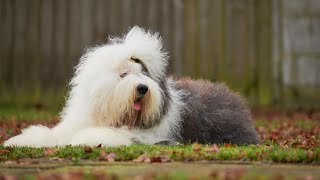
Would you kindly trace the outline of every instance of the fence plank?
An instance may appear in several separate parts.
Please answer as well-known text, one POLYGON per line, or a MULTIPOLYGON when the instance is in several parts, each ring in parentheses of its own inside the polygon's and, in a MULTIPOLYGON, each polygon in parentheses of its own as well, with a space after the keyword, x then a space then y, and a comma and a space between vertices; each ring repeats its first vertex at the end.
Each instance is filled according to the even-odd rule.
MULTIPOLYGON (((3 68, 5 64, 4 61, 4 54, 3 49, 4 43, 2 42, 0 42, 0 92, 1 92, 5 89, 3 87, 5 83, 4 80, 4 68, 3 68)), ((0 24, 4 25, 5 19, 5 3, 0 3, 0 24)), ((3 42, 4 39, 4 34, 5 28, 1 28, 0 31, 0 38, 3 42)), ((1 97, 1 94, 0 95, 1 97)))
POLYGON ((281 47, 282 47, 281 43, 282 37, 281 29, 282 17, 281 9, 282 5, 282 1, 274 0, 272 2, 272 31, 272 60, 272 65, 273 65, 272 69, 273 85, 272 84, 273 90, 272 99, 272 103, 280 103, 283 96, 282 94, 282 90, 281 61, 281 54, 280 54, 282 50, 281 47))
POLYGON ((173 52, 173 37, 171 32, 173 31, 173 12, 172 14, 173 8, 173 4, 171 0, 163 0, 162 3, 161 10, 162 8, 161 17, 161 22, 162 32, 161 34, 163 39, 164 45, 165 50, 168 52, 170 57, 169 62, 168 72, 171 73, 174 71, 173 66, 172 58, 173 52))
POLYGON ((109 1, 108 2, 108 14, 109 28, 108 26, 109 32, 108 30, 109 35, 113 35, 112 36, 116 35, 118 28, 119 24, 121 21, 121 17, 119 17, 118 18, 117 15, 118 16, 117 11, 120 11, 117 8, 117 0, 111 0, 109 1), (117 17, 116 19, 115 17, 116 17, 117 17))
POLYGON ((67 37, 67 1, 61 0, 56 0, 54 6, 54 12, 59 12, 56 16, 55 14, 54 23, 54 53, 55 61, 52 65, 52 66, 55 70, 55 87, 63 87, 65 84, 66 71, 67 67, 65 67, 65 62, 67 57, 66 55, 69 47, 67 42, 65 40, 67 37))
POLYGON ((147 22, 148 28, 149 28, 153 31, 155 31, 157 28, 157 24, 159 21, 159 17, 157 17, 157 15, 159 8, 157 5, 158 0, 149 0, 148 3, 147 11, 148 13, 146 19, 147 17, 147 22))
POLYGON ((199 60, 196 55, 197 50, 196 37, 196 10, 197 6, 196 5, 196 1, 192 0, 186 0, 185 3, 185 9, 184 13, 185 19, 184 29, 186 33, 185 34, 184 38, 186 41, 185 47, 186 51, 185 61, 183 62, 187 65, 184 70, 187 74, 193 77, 198 76, 197 72, 198 64, 196 64, 199 60))
POLYGON ((20 93, 22 89, 21 88, 25 86, 26 80, 26 69, 25 69, 27 61, 24 60, 26 53, 26 35, 27 23, 26 25, 27 10, 25 7, 27 6, 27 2, 24 0, 22 1, 14 1, 14 33, 15 33, 13 41, 13 56, 12 63, 13 61, 14 70, 15 71, 11 72, 13 77, 13 85, 17 93, 20 93))
POLYGON ((258 35, 257 38, 257 61, 259 65, 258 67, 259 77, 258 81, 259 85, 258 90, 259 88, 259 94, 258 99, 260 100, 259 104, 269 104, 271 100, 272 88, 272 75, 271 62, 271 53, 272 55, 271 46, 271 27, 272 23, 271 22, 271 3, 263 1, 257 1, 257 12, 256 27, 257 25, 256 31, 258 35))
POLYGON ((220 70, 221 69, 223 68, 222 63, 225 62, 224 59, 224 36, 224 25, 225 27, 224 20, 224 14, 223 5, 224 1, 220 0, 211 0, 213 1, 209 1, 209 5, 208 6, 210 7, 208 25, 209 26, 208 45, 209 56, 212 60, 213 61, 209 61, 213 64, 209 64, 209 75, 210 79, 216 81, 220 77, 222 80, 222 76, 219 76, 220 70))
POLYGON ((3 1, 1 15, 2 19, 1 21, 3 25, 1 29, 1 57, 0 55, 1 60, 1 64, 2 80, 3 78, 2 85, 6 88, 12 86, 12 78, 11 73, 13 70, 12 56, 13 44, 13 14, 13 1, 9 0, 5 0, 7 1, 3 1))
POLYGON ((247 52, 244 66, 246 66, 246 70, 244 73, 244 81, 245 81, 242 87, 242 91, 244 95, 248 96, 250 98, 251 102, 256 103, 257 101, 256 97, 257 91, 257 71, 256 54, 255 50, 256 44, 256 34, 250 32, 255 32, 255 20, 256 10, 255 1, 253 0, 249 0, 246 12, 246 17, 245 17, 247 21, 246 29, 247 27, 246 36, 247 41, 246 46, 246 50, 247 52))
POLYGON ((133 22, 132 24, 134 18, 132 16, 133 12, 133 8, 132 7, 133 1, 129 0, 123 0, 122 7, 122 22, 123 26, 122 30, 123 32, 127 31, 130 27, 132 27, 133 22))
POLYGON ((93 29, 95 26, 94 21, 95 23, 95 12, 94 14, 95 1, 80 0, 80 9, 81 21, 80 20, 81 43, 81 48, 86 49, 84 48, 88 48, 93 45, 94 35, 94 29, 93 29))
POLYGON ((107 34, 106 30, 108 25, 108 20, 110 20, 104 17, 107 17, 107 1, 103 0, 96 0, 96 4, 95 25, 95 41, 99 44, 107 41, 107 34))
MULTIPOLYGON (((26 45, 27 51, 27 57, 29 60, 28 67, 28 71, 26 75, 28 78, 28 82, 29 88, 33 91, 39 91, 40 87, 41 80, 40 79, 40 25, 40 0, 32 0, 28 2, 29 11, 28 9, 27 23, 28 25, 26 40, 27 46, 26 45)), ((36 92, 38 95, 39 96, 39 92, 36 92)))
POLYGON ((70 77, 73 73, 74 69, 71 67, 74 67, 78 62, 80 57, 83 52, 83 48, 81 44, 81 18, 77 18, 81 16, 80 4, 78 0, 70 0, 69 5, 68 18, 69 24, 67 25, 68 29, 68 34, 70 35, 66 38, 69 43, 69 48, 67 57, 68 61, 68 70, 67 74, 68 74, 67 78, 71 78, 70 77))
POLYGON ((226 30, 227 26, 226 15, 226 1, 220 0, 216 2, 218 7, 220 7, 218 11, 217 12, 218 17, 219 17, 220 24, 221 25, 217 24, 217 28, 214 29, 218 32, 218 38, 217 36, 218 41, 216 41, 216 47, 220 49, 218 51, 219 57, 218 68, 219 74, 218 76, 220 81, 227 81, 228 77, 227 69, 226 52, 226 30))
POLYGON ((234 88, 240 90, 243 82, 243 75, 241 71, 244 66, 243 66, 246 56, 246 43, 247 43, 245 35, 246 35, 246 29, 245 24, 246 26, 245 12, 246 4, 244 4, 244 1, 239 1, 234 0, 230 1, 227 1, 226 6, 226 26, 227 24, 226 31, 226 60, 227 66, 228 82, 233 85, 234 88))
POLYGON ((177 75, 182 75, 183 73, 184 64, 183 62, 185 49, 184 44, 184 29, 183 31, 184 23, 184 15, 183 17, 184 9, 184 4, 182 0, 174 0, 174 25, 175 23, 174 30, 174 46, 175 52, 173 62, 174 60, 174 68, 177 75))
POLYGON ((199 56, 198 56, 200 63, 199 69, 201 73, 199 77, 206 78, 211 78, 211 71, 213 58, 210 56, 209 51, 210 46, 209 45, 210 34, 209 31, 209 7, 209 1, 205 0, 201 0, 203 1, 198 1, 199 5, 198 4, 199 10, 199 23, 200 21, 199 28, 199 36, 200 41, 199 52, 199 56))
POLYGON ((52 77, 49 76, 52 75, 50 71, 51 62, 54 61, 53 54, 53 0, 43 0, 41 5, 41 12, 40 29, 41 33, 40 42, 41 51, 40 49, 41 73, 40 72, 41 76, 42 89, 46 89, 50 88, 50 82, 52 78, 52 77))

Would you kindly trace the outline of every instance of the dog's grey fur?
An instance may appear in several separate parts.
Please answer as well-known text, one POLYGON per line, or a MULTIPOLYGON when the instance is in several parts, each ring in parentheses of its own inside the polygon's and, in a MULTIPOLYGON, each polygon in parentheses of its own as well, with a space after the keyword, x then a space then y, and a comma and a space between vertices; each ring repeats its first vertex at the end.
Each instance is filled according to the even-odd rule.
POLYGON ((259 137, 253 125, 249 109, 245 101, 240 95, 229 90, 227 86, 221 83, 214 83, 203 80, 193 80, 186 78, 182 79, 176 79, 177 85, 177 90, 182 90, 188 92, 183 96, 183 101, 185 104, 181 113, 182 123, 182 128, 180 136, 180 140, 184 143, 191 143, 195 142, 202 143, 229 143, 241 145, 251 144, 255 144, 259 143, 259 137))

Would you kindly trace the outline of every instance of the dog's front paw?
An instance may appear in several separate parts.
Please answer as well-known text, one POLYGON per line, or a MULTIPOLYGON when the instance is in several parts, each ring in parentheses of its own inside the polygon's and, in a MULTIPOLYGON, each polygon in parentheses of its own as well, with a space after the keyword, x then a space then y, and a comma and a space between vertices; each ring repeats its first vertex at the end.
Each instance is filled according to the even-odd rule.
POLYGON ((106 128, 87 128, 77 133, 72 139, 70 143, 70 144, 74 146, 79 145, 96 146, 101 144, 103 146, 112 146, 131 145, 132 141, 125 134, 117 132, 112 129, 106 128))
POLYGON ((57 145, 57 139, 49 128, 42 126, 32 126, 28 128, 23 130, 22 134, 15 136, 4 142, 4 146, 20 146, 39 147, 46 147, 53 146, 57 145))
POLYGON ((5 146, 28 146, 27 142, 26 144, 27 140, 21 135, 18 135, 9 139, 2 144, 5 146))

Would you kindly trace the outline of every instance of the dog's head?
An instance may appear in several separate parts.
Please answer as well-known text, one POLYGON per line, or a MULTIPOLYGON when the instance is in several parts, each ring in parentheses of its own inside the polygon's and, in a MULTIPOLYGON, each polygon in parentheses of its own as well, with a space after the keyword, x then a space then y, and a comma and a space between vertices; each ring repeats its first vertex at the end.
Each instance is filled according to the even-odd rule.
POLYGON ((121 38, 110 38, 110 43, 102 46, 90 49, 82 58, 76 69, 76 73, 71 83, 72 89, 67 106, 71 106, 75 103, 86 103, 87 111, 91 119, 99 125, 114 126, 116 127, 121 126, 138 127, 147 128, 159 122, 161 118, 167 111, 168 104, 170 97, 166 81, 167 54, 163 50, 161 39, 157 33, 153 34, 138 27, 133 27, 128 33, 121 38))

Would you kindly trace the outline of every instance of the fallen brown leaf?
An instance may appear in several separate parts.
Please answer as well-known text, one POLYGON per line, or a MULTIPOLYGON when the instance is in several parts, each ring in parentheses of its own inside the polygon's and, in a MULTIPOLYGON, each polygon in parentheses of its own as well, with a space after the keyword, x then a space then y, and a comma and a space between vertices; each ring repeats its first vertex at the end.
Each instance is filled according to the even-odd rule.
POLYGON ((116 154, 111 152, 112 153, 108 153, 105 159, 109 162, 114 162, 116 157, 116 154))
POLYGON ((137 158, 132 161, 135 162, 143 162, 147 163, 151 162, 151 161, 148 155, 144 154, 141 155, 137 158))
POLYGON ((1 155, 11 152, 9 150, 3 149, 1 150, 0 151, 0 155, 1 155))
POLYGON ((89 153, 93 152, 93 149, 91 147, 87 146, 85 146, 84 149, 85 153, 89 153))
POLYGON ((51 156, 55 154, 58 150, 57 148, 46 148, 44 151, 44 155, 47 156, 51 156))
POLYGON ((151 157, 150 160, 152 162, 160 162, 161 163, 172 162, 172 159, 168 156, 153 156, 155 157, 151 157))
POLYGON ((229 143, 224 143, 224 147, 228 148, 233 147, 235 147, 237 145, 229 143))
POLYGON ((112 152, 109 152, 107 153, 102 150, 101 149, 99 156, 99 160, 102 161, 114 162, 116 157, 116 154, 112 152))
POLYGON ((210 152, 219 152, 220 149, 219 148, 217 144, 214 144, 209 147, 205 149, 207 150, 205 151, 210 152))
POLYGON ((202 150, 202 146, 199 144, 196 143, 192 144, 193 151, 197 151, 197 152, 202 150))

